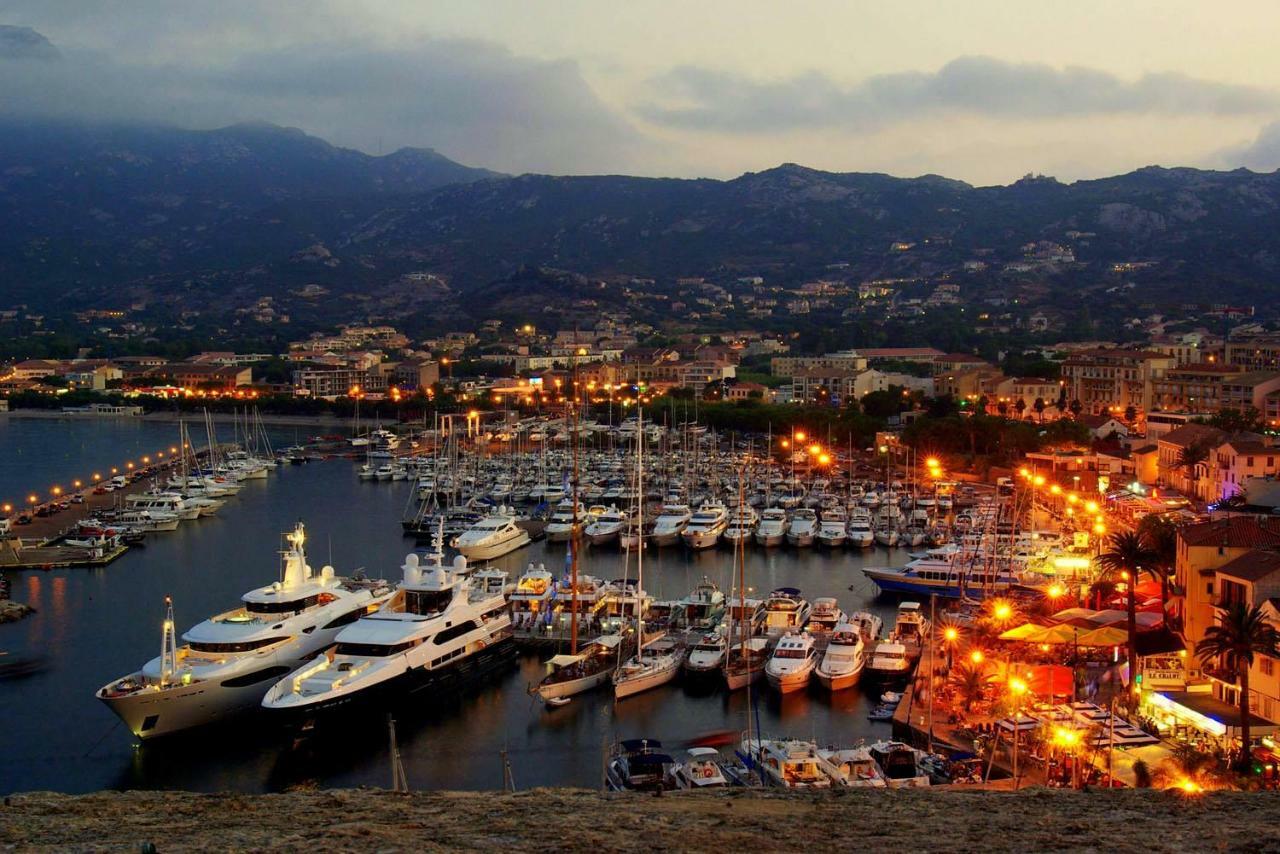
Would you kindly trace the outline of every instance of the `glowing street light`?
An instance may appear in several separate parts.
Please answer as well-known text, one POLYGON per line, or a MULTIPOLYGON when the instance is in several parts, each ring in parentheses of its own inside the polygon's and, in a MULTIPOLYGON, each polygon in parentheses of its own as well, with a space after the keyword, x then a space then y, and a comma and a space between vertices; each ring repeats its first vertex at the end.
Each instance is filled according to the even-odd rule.
POLYGON ((985 660, 985 656, 981 650, 976 649, 970 652, 970 659, 973 664, 980 664, 985 660))
POLYGON ((63 491, 60 486, 54 485, 51 490, 52 495, 56 497, 61 495, 63 491))

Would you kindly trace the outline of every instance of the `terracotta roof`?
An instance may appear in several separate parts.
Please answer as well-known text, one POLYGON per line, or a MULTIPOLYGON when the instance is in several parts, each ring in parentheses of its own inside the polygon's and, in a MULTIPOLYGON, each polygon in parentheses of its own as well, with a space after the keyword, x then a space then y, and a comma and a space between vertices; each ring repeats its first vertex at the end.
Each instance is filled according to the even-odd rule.
POLYGON ((1132 450, 1132 454, 1147 454, 1155 452, 1159 449, 1157 444, 1148 444, 1132 450))
POLYGON ((1196 547, 1221 545, 1230 548, 1280 547, 1280 518, 1260 518, 1248 516, 1233 516, 1228 518, 1179 528, 1178 536, 1186 545, 1196 547))
POLYGON ((1179 447, 1188 447, 1203 440, 1216 441, 1227 435, 1224 431, 1209 425, 1190 423, 1176 428, 1160 438, 1158 442, 1175 445, 1179 447))
POLYGON ((1218 573, 1228 575, 1234 578, 1250 582, 1256 582, 1280 570, 1280 553, 1272 551, 1256 550, 1251 550, 1216 569, 1218 573))
POLYGON ((1100 348, 1102 349, 1089 349, 1073 351, 1067 361, 1072 363, 1077 357, 1096 358, 1123 358, 1144 360, 1149 359, 1169 359, 1173 357, 1166 353, 1151 351, 1100 348))

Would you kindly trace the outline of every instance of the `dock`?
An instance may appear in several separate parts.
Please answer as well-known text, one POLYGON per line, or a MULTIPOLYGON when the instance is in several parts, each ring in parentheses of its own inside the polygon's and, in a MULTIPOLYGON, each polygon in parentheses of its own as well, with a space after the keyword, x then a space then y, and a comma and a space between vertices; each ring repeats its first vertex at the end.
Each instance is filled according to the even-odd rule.
POLYGON ((106 566, 116 560, 128 551, 129 547, 122 544, 108 550, 83 548, 60 545, 34 544, 29 545, 18 537, 0 541, 0 569, 19 570, 47 570, 69 568, 93 568, 106 566))

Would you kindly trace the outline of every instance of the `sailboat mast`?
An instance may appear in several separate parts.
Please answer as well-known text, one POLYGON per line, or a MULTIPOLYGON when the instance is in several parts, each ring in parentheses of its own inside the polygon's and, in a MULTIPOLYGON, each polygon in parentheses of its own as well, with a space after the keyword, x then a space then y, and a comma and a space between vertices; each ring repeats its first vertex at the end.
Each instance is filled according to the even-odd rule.
POLYGON ((644 620, 643 615, 643 580, 644 526, 643 518, 644 498, 643 476, 644 470, 643 452, 644 444, 643 411, 641 406, 637 411, 637 527, 637 615, 637 658, 641 655, 643 647, 644 620))
POLYGON ((572 517, 570 542, 571 560, 571 626, 570 655, 576 655, 578 646, 578 566, 580 546, 579 481, 579 439, 577 364, 575 359, 574 367, 573 400, 571 415, 572 475, 571 487, 572 517))

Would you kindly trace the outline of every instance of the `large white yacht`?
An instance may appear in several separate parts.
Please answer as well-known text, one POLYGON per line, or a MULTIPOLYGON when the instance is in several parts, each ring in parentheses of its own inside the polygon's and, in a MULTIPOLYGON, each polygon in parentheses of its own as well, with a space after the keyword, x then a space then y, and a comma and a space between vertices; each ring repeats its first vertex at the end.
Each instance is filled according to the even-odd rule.
POLYGON ((818 654, 813 636, 806 631, 796 633, 788 633, 780 639, 765 668, 765 675, 770 685, 785 694, 805 689, 817 662, 818 654))
POLYGON ((841 548, 847 540, 847 520, 843 511, 832 509, 821 512, 820 523, 816 537, 818 544, 825 548, 841 548))
POLYGON ((585 526, 590 521, 581 504, 575 504, 571 499, 562 501, 558 504, 549 518, 544 530, 545 537, 548 542, 567 542, 572 538, 575 524, 585 526))
POLYGON ((477 679, 515 661, 515 646, 504 594, 490 590, 472 590, 471 579, 465 575, 465 560, 455 560, 454 567, 446 567, 439 547, 423 566, 414 552, 406 556, 401 584, 378 612, 362 618, 343 629, 326 652, 277 682, 261 701, 268 713, 303 724, 313 724, 338 712, 389 704, 402 695, 421 694, 427 702, 471 679, 477 679))
POLYGON ((800 590, 796 588, 784 587, 772 591, 765 602, 764 630, 769 637, 776 638, 789 631, 802 629, 807 625, 811 609, 810 605, 803 597, 800 590))
POLYGON ((492 560, 510 553, 528 544, 531 538, 527 530, 519 525, 515 513, 504 506, 485 516, 468 529, 454 538, 450 545, 470 561, 492 560))
POLYGON ((765 547, 774 547, 780 545, 786 537, 788 523, 786 510, 779 507, 773 507, 763 511, 755 533, 755 537, 758 544, 765 547))
POLYGON ((684 504, 666 504, 662 508, 660 513, 656 519, 650 538, 651 544, 662 547, 674 544, 680 537, 692 518, 692 514, 688 506, 684 504))
POLYGON ((718 503, 705 503, 691 516, 688 524, 681 533, 685 545, 693 549, 698 550, 715 547, 728 525, 729 515, 725 507, 718 503))
POLYGON ((328 565, 315 574, 306 561, 304 527, 300 524, 287 537, 281 581, 244 594, 241 606, 198 624, 183 635, 183 644, 178 647, 171 606, 165 620, 162 655, 148 662, 141 670, 101 687, 96 696, 121 718, 135 736, 146 739, 225 719, 235 713, 257 708, 272 683, 331 643, 342 627, 376 610, 391 596, 392 588, 385 581, 339 578, 328 565))
POLYGON ((786 539, 791 546, 803 548, 812 546, 817 532, 818 522, 816 512, 809 508, 800 507, 794 510, 786 532, 786 539))
POLYGON ((865 663, 865 646, 860 627, 850 622, 842 622, 835 629, 831 636, 828 646, 815 670, 818 681, 825 688, 832 691, 844 690, 857 684, 865 663))
POLYGON ((851 512, 847 528, 847 543, 858 548, 869 548, 875 544, 875 535, 872 526, 872 518, 869 512, 861 508, 856 508, 851 512))
POLYGON ((126 507, 132 511, 143 510, 176 516, 182 521, 192 521, 201 515, 201 507, 194 503, 190 503, 180 494, 175 492, 151 491, 126 495, 126 507))
POLYGON ((586 527, 584 531, 585 538, 593 545, 601 545, 616 539, 627 521, 627 515, 616 507, 611 506, 592 520, 586 527))
POLYGON ((759 516, 755 509, 748 505, 744 505, 741 509, 733 511, 728 525, 722 537, 723 541, 731 546, 745 546, 752 540, 760 521, 759 516))

